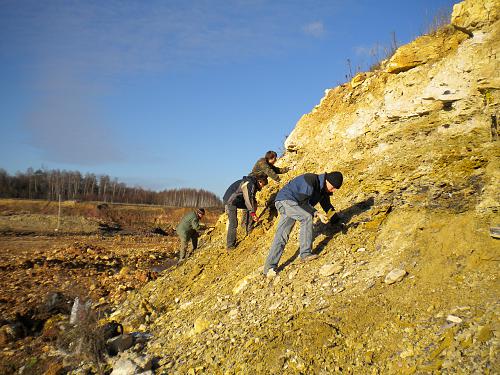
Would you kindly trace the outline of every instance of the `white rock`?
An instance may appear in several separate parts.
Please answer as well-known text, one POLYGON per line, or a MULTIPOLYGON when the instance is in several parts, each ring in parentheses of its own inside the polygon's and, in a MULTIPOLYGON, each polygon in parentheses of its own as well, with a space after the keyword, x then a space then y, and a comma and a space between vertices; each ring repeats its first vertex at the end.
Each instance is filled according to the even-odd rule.
POLYGON ((276 274, 275 270, 271 269, 269 269, 266 275, 268 279, 269 278, 273 278, 276 277, 277 273, 276 274))
POLYGON ((250 278, 247 276, 240 280, 239 280, 235 286, 232 291, 234 295, 239 293, 246 288, 249 283, 248 279, 250 278))
POLYGON ((366 250, 366 248, 362 247, 358 249, 357 252, 365 252, 366 250))
POLYGON ((385 278, 384 282, 387 284, 392 284, 401 281, 407 273, 405 270, 399 269, 394 269, 388 273, 385 278))
POLYGON ((291 271, 288 276, 289 280, 291 280, 297 275, 298 271, 298 269, 295 269, 291 271))
POLYGON ((277 301, 277 302, 270 306, 269 309, 270 310, 274 310, 278 309, 281 305, 281 301, 277 301))
POLYGON ((111 373, 111 375, 128 375, 135 374, 139 367, 130 360, 125 358, 120 358, 115 364, 111 373))
POLYGON ((450 315, 447 316, 446 320, 450 322, 457 323, 461 323, 463 320, 459 317, 450 314, 450 315))
POLYGON ((325 277, 333 275, 333 274, 341 272, 342 268, 342 266, 341 265, 329 264, 325 264, 320 268, 319 272, 321 276, 325 276, 325 277))

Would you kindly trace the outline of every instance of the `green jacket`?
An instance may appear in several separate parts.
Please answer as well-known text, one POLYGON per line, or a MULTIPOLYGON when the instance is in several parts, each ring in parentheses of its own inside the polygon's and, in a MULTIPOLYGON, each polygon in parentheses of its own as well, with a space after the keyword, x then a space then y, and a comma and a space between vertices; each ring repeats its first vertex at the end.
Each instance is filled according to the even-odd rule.
POLYGON ((260 175, 264 175, 269 177, 278 182, 280 181, 278 174, 282 174, 288 172, 290 168, 279 168, 273 165, 269 164, 265 158, 261 158, 256 162, 250 175, 256 177, 260 175))
POLYGON ((200 230, 205 227, 199 222, 199 218, 195 211, 191 211, 183 217, 177 227, 176 226, 176 231, 178 235, 185 238, 189 236, 190 232, 200 230))

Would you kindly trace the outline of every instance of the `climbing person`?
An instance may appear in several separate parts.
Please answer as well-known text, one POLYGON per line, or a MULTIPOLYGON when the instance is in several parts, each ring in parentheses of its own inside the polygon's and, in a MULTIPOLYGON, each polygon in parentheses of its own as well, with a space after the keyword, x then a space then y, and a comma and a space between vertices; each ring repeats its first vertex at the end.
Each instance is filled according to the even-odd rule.
POLYGON ((237 219, 237 209, 241 209, 246 210, 251 218, 247 223, 247 234, 249 233, 250 227, 254 222, 258 222, 258 218, 256 214, 257 204, 256 197, 256 193, 261 190, 263 186, 267 185, 267 177, 262 175, 255 176, 246 176, 230 185, 223 197, 223 201, 225 206, 225 210, 228 216, 228 223, 226 245, 226 249, 234 249, 236 246, 236 235, 238 222, 237 219))
POLYGON ((300 221, 300 231, 299 240, 300 244, 299 255, 303 261, 308 261, 318 257, 312 251, 313 219, 317 219, 326 224, 329 222, 331 216, 335 210, 330 201, 330 197, 336 189, 341 187, 343 180, 343 175, 339 172, 330 172, 318 175, 311 173, 307 173, 299 176, 293 179, 281 189, 276 196, 275 205, 280 215, 274 239, 264 266, 264 274, 271 277, 276 275, 276 270, 292 229, 296 221, 300 221), (319 202, 325 213, 316 210, 314 207, 319 202))
POLYGON ((263 158, 259 159, 255 164, 250 175, 251 176, 265 175, 277 182, 279 182, 280 178, 277 174, 282 174, 288 172, 289 168, 285 167, 283 168, 279 168, 274 165, 277 160, 277 153, 274 151, 268 151, 263 158))
POLYGON ((177 235, 179 236, 181 241, 181 245, 179 253, 179 263, 184 261, 189 255, 187 251, 188 247, 189 241, 191 241, 193 248, 193 253, 196 249, 198 244, 198 239, 199 235, 198 232, 203 230, 207 227, 199 221, 204 217, 205 213, 205 208, 198 208, 191 211, 184 216, 176 228, 177 235))

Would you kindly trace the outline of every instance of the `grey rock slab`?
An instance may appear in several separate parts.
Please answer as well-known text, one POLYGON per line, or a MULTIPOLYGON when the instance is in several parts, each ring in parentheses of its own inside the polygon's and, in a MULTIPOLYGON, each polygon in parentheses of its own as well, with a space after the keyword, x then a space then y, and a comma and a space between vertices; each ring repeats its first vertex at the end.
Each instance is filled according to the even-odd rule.
POLYGON ((108 349, 112 352, 117 353, 122 352, 132 347, 133 343, 133 336, 128 334, 124 334, 107 340, 106 345, 108 349))

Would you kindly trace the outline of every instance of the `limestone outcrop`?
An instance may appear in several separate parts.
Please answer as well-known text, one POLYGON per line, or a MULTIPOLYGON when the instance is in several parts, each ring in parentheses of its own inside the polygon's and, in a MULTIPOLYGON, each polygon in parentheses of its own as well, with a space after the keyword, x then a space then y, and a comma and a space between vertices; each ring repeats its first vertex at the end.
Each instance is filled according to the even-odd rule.
POLYGON ((500 2, 497 0, 467 0, 454 5, 451 20, 451 24, 459 29, 471 34, 476 30, 496 22, 500 17, 500 2))

